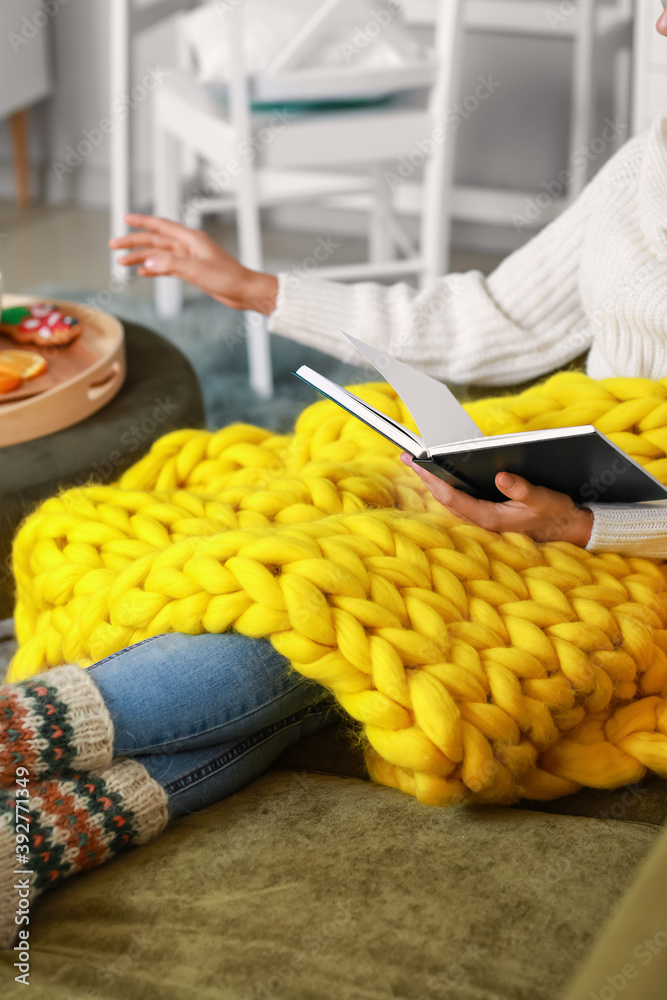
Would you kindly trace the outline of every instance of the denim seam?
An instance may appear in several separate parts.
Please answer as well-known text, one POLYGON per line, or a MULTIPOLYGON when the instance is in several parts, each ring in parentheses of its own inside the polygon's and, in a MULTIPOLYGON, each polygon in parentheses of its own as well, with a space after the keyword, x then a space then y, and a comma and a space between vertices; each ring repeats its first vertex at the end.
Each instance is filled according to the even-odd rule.
POLYGON ((248 752, 260 746, 274 736, 304 721, 317 707, 318 703, 306 708, 277 722, 272 724, 253 736, 247 737, 222 754, 186 775, 163 786, 168 796, 182 792, 234 762, 240 759, 248 752))
POLYGON ((105 663, 110 661, 119 656, 125 653, 130 649, 133 650, 158 639, 163 637, 166 633, 160 633, 156 635, 148 637, 147 638, 117 651, 90 665, 87 669, 88 673, 94 672, 96 668, 105 663))

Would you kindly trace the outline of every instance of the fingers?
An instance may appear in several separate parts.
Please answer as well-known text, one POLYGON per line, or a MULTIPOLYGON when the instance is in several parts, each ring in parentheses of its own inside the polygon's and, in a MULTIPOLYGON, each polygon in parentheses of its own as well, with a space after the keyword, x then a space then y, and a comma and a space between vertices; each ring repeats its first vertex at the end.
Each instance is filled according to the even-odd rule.
POLYGON ((526 504, 530 504, 530 499, 536 489, 522 477, 505 472, 499 472, 495 478, 495 483, 498 489, 506 496, 518 502, 526 504))
POLYGON ((119 258, 118 263, 127 266, 138 266, 137 274, 141 276, 174 275, 181 277, 187 277, 185 273, 187 266, 190 262, 168 252, 157 252, 151 248, 134 251, 119 258))
POLYGON ((481 523, 479 519, 481 513, 479 506, 481 502, 454 488, 418 464, 406 453, 401 453, 401 460, 413 470, 427 487, 436 500, 453 513, 466 519, 481 523))
POLYGON ((185 262, 171 253, 167 252, 160 252, 156 253, 151 251, 142 256, 143 264, 143 270, 150 275, 171 275, 176 274, 181 276, 182 266, 185 262))
POLYGON ((178 223, 162 218, 146 215, 130 213, 124 216, 126 222, 131 226, 135 228, 141 228, 153 233, 167 237, 172 239, 181 240, 185 237, 191 235, 193 231, 178 223))
POLYGON ((139 276, 163 276, 170 275, 180 278, 205 290, 210 294, 214 294, 216 290, 216 280, 218 276, 215 268, 211 268, 201 261, 190 258, 185 258, 169 252, 149 252, 143 261, 138 271, 139 276))
POLYGON ((128 249, 138 247, 149 247, 159 249, 172 249, 174 245, 174 240, 165 237, 145 231, 130 233, 120 237, 111 238, 108 242, 108 246, 113 249, 128 249))
POLYGON ((407 453, 402 453, 401 460, 413 470, 425 484, 437 501, 443 504, 450 512, 487 530, 498 532, 523 532, 538 541, 551 541, 562 539, 584 546, 589 542, 592 526, 591 512, 578 509, 567 495, 543 487, 535 486, 519 476, 503 472, 497 474, 495 481, 499 489, 510 501, 498 503, 476 499, 452 487, 416 463, 407 453))
POLYGON ((133 266, 142 263, 155 252, 147 248, 142 250, 135 251, 118 258, 118 263, 127 266, 133 266))
POLYGON ((495 484, 501 492, 512 500, 534 510, 551 509, 561 502, 571 505, 571 499, 564 494, 542 487, 533 485, 518 475, 501 472, 496 475, 495 484))
POLYGON ((164 275, 176 273, 176 263, 177 259, 174 254, 166 253, 158 254, 154 250, 145 248, 124 255, 118 259, 118 263, 124 266, 134 266, 141 265, 137 273, 142 276, 164 275))

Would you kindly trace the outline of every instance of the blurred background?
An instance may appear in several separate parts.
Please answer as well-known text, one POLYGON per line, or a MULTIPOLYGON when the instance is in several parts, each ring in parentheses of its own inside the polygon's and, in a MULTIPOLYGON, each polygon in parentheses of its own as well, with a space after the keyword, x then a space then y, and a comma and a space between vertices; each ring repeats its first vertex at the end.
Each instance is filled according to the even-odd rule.
POLYGON ((154 284, 119 270, 106 247, 107 237, 124 232, 124 211, 154 212, 207 230, 251 267, 292 272, 295 282, 315 277, 424 283, 447 271, 478 268, 486 272, 567 207, 611 155, 658 112, 667 75, 667 41, 654 34, 659 5, 651 0, 222 0, 202 4, 175 0, 5 0, 0 10, 0 252, 5 291, 80 300, 154 329, 179 345, 195 366, 204 390, 209 424, 219 424, 242 409, 255 419, 280 425, 292 417, 295 388, 280 373, 306 358, 304 350, 276 342, 267 354, 265 328, 256 318, 245 319, 166 278, 154 284), (254 346, 248 370, 247 332, 254 346))

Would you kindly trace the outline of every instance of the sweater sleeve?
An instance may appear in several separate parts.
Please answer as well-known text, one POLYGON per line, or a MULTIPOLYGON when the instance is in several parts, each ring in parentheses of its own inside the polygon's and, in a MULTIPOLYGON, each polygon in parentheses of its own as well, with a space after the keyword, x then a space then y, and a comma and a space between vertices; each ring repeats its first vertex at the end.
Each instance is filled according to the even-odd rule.
POLYGON ((655 558, 667 558, 667 501, 655 501, 646 503, 630 504, 589 504, 585 505, 594 513, 593 526, 590 539, 586 547, 590 551, 612 551, 631 556, 641 556, 655 558))
POLYGON ((509 256, 487 279, 478 271, 442 276, 420 292, 404 282, 390 286, 367 282, 348 285, 304 276, 297 270, 280 274, 277 305, 269 320, 269 329, 352 363, 358 356, 338 331, 344 330, 437 378, 454 382, 504 386, 534 378, 568 362, 590 347, 591 340, 579 291, 579 267, 589 214, 608 173, 604 167, 574 204, 524 246, 509 256))

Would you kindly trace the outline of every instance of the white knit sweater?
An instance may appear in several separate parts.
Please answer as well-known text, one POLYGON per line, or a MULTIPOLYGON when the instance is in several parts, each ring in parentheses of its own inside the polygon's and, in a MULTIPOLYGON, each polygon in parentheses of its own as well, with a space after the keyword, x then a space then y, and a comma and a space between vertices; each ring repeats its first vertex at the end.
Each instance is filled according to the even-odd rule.
MULTIPOLYGON (((345 284, 281 274, 276 308, 269 319, 271 330, 350 362, 359 358, 338 331, 342 329, 439 378, 455 382, 494 386, 510 385, 548 373, 589 349, 586 372, 596 379, 619 375, 657 379, 667 376, 667 112, 657 118, 650 131, 631 140, 602 168, 574 205, 520 249, 505 259, 487 279, 478 271, 444 276, 419 292, 405 283, 388 286, 370 283, 345 284)), ((594 527, 588 548, 667 557, 667 503, 636 505, 593 505, 594 527)))

